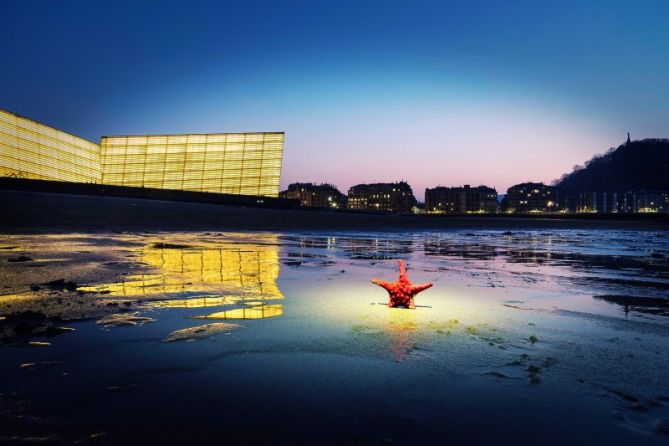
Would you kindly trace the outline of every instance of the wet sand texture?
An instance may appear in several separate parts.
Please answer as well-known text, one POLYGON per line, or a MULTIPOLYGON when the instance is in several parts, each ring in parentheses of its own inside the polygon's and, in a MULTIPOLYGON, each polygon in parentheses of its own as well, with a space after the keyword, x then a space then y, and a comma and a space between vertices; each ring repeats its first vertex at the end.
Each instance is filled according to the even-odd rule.
POLYGON ((27 442, 125 444, 212 442, 268 444, 586 444, 591 445, 666 444, 669 413, 668 350, 669 232, 659 230, 470 229, 435 232, 173 232, 4 234, 0 242, 0 444, 27 442), (416 310, 387 308, 387 292, 369 282, 372 277, 397 277, 397 259, 405 260, 411 280, 435 284, 416 296, 416 310))

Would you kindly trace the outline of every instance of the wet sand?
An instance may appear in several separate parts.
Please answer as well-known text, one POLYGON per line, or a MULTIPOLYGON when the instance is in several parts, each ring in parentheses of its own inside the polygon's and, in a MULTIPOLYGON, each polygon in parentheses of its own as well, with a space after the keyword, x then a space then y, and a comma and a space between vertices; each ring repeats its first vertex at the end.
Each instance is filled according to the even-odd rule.
POLYGON ((166 232, 42 234, 5 234, 0 240, 1 293, 0 437, 4 441, 90 442, 134 444, 210 441, 274 444, 499 444, 666 444, 665 424, 669 418, 669 354, 666 347, 669 336, 669 232, 663 231, 552 229, 533 230, 471 230, 392 232, 166 232), (405 259, 414 282, 432 281, 435 286, 417 296, 417 310, 387 309, 385 292, 368 281, 374 277, 392 281, 397 275, 396 259, 405 259))

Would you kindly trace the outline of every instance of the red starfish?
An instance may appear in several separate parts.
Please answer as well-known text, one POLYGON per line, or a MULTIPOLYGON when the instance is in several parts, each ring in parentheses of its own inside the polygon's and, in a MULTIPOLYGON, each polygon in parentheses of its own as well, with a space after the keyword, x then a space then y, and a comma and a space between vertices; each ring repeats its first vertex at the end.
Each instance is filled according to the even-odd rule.
POLYGON ((379 285, 388 291, 389 297, 388 307, 398 307, 402 306, 411 309, 415 309, 414 296, 420 292, 433 286, 433 283, 426 283, 418 285, 413 285, 407 277, 405 265, 403 260, 399 260, 399 277, 397 281, 393 283, 384 281, 377 279, 373 279, 372 283, 379 285))

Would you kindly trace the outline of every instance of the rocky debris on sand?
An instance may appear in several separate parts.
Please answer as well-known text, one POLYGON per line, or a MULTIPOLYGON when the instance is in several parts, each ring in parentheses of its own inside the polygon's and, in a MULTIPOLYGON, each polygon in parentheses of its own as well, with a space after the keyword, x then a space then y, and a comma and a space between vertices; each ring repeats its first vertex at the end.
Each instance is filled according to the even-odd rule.
POLYGON ((110 392, 114 392, 125 391, 137 388, 139 387, 139 383, 137 382, 125 382, 123 383, 113 384, 106 386, 106 390, 110 392))
POLYGON ((638 397, 627 392, 615 389, 610 388, 606 388, 606 390, 621 398, 626 401, 634 403, 638 403, 640 401, 638 397))
POLYGON ((241 328, 243 327, 241 325, 228 323, 213 323, 174 331, 167 336, 164 340, 164 342, 184 341, 192 341, 204 338, 221 333, 229 333, 234 330, 241 328))
POLYGON ((484 372, 483 375, 492 376, 499 379, 504 379, 509 378, 509 376, 501 372, 497 371, 487 371, 489 372, 484 372))
POLYGON ((19 256, 17 257, 8 259, 7 262, 13 263, 32 262, 34 261, 34 259, 27 256, 19 256))
POLYGON ((139 316, 139 313, 121 313, 117 314, 112 314, 104 317, 98 320, 97 323, 104 326, 106 328, 112 327, 127 326, 133 326, 142 325, 145 323, 155 322, 155 319, 148 317, 143 316, 139 316))
POLYGON ((40 361, 42 362, 33 363, 35 362, 24 363, 20 364, 19 368, 26 370, 33 370, 39 367, 43 367, 54 366, 62 365, 62 361, 40 361))
POLYGON ((669 418, 662 418, 657 422, 656 429, 656 433, 661 434, 669 434, 669 418))
POLYGON ((66 332, 75 331, 73 328, 63 327, 56 325, 62 320, 59 318, 49 318, 44 313, 33 311, 26 311, 7 315, 0 319, 0 343, 14 341, 20 338, 35 336, 48 337, 52 337, 66 332))
MULTIPOLYGON (((41 287, 44 287, 54 291, 76 291, 77 287, 76 283, 72 281, 67 281, 63 279, 56 280, 41 284, 41 287)), ((40 288, 34 286, 30 288, 34 291, 38 291, 40 288)))
POLYGON ((541 373, 541 368, 533 365, 529 365, 526 370, 529 381, 533 384, 537 384, 541 382, 540 371, 541 373))
POLYGON ((157 242, 152 245, 153 248, 158 249, 183 249, 192 248, 192 246, 180 244, 167 243, 161 242, 157 242))
POLYGON ((545 357, 540 365, 544 368, 548 368, 554 365, 558 362, 557 359, 550 357, 545 357))
POLYGON ((89 438, 90 441, 93 442, 101 441, 105 439, 107 435, 105 432, 94 432, 96 433, 91 433, 88 438, 89 438))
POLYGON ((635 411, 645 413, 649 411, 648 406, 645 405, 640 403, 635 403, 637 404, 634 404, 629 407, 630 409, 635 411))

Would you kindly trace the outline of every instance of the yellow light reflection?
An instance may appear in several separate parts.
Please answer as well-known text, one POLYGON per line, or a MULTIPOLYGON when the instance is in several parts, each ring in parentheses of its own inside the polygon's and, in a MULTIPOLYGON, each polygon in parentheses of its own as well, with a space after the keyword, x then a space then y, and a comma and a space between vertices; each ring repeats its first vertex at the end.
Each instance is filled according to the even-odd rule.
POLYGON ((269 305, 260 305, 251 307, 234 309, 213 313, 209 315, 195 317, 198 319, 258 319, 279 316, 283 314, 283 304, 271 304, 269 305))
POLYGON ((403 361, 411 350, 415 342, 412 335, 418 328, 415 311, 400 309, 388 309, 389 317, 388 326, 388 330, 391 340, 391 344, 390 349, 394 359, 397 363, 403 361))
POLYGON ((170 247, 150 242, 138 250, 137 260, 152 268, 155 272, 126 276, 121 282, 79 287, 76 291, 100 293, 109 297, 141 298, 147 301, 146 305, 156 308, 201 308, 240 305, 246 306, 215 313, 210 318, 223 319, 254 319, 279 316, 284 311, 281 304, 266 305, 266 302, 285 298, 276 283, 279 273, 279 256, 276 240, 261 244, 253 244, 251 237, 238 236, 235 241, 207 242, 198 242, 198 246, 170 247))
POLYGON ((30 293, 26 292, 21 293, 17 293, 2 295, 0 295, 0 305, 6 305, 24 301, 32 297, 30 293))
POLYGON ((168 308, 202 308, 236 304, 241 300, 237 297, 233 296, 226 296, 222 297, 216 296, 211 296, 209 297, 198 297, 186 299, 177 299, 157 302, 156 306, 168 308))

